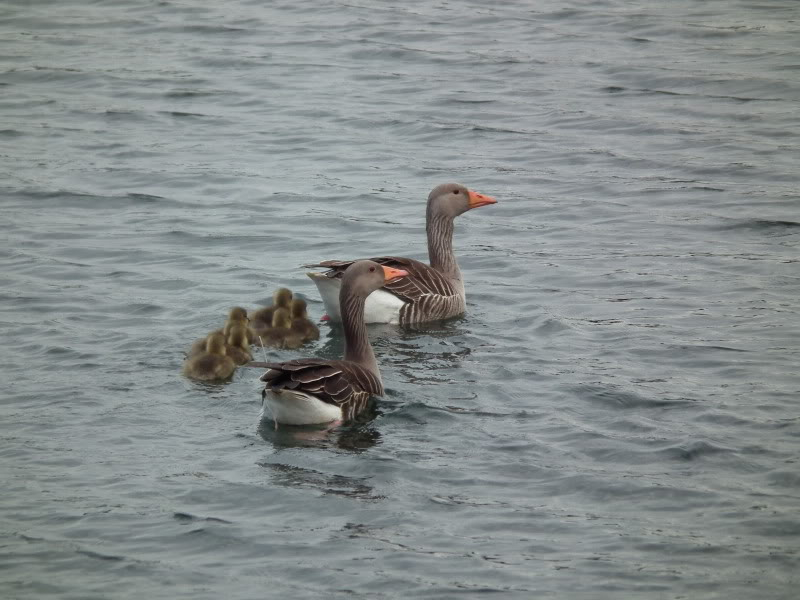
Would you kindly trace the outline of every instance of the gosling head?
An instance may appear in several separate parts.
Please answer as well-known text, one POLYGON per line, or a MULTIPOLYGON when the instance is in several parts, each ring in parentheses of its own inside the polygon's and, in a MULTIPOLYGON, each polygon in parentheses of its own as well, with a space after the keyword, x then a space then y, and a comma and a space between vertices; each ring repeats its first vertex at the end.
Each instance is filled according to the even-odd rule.
POLYGON ((230 309, 228 320, 231 321, 246 321, 248 318, 246 309, 239 307, 234 307, 230 309))
POLYGON ((291 303, 291 315, 292 319, 307 318, 307 304, 305 300, 298 298, 294 298, 291 303))
POLYGON ((292 292, 286 288, 280 288, 274 292, 273 296, 273 300, 274 306, 284 308, 289 308, 290 303, 292 299, 292 292))

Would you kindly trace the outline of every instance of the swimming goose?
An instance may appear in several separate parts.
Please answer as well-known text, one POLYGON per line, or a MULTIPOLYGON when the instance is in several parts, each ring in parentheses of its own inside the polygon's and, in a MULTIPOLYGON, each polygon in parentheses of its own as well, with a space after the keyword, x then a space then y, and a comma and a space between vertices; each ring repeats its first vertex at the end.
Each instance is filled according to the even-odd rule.
POLYGON ((231 328, 237 325, 247 325, 249 319, 248 318, 246 309, 239 307, 234 307, 230 309, 229 315, 223 328, 223 333, 227 336, 230 332, 231 328))
POLYGON ((206 381, 229 379, 237 368, 234 362, 226 353, 225 338, 221 333, 213 333, 208 336, 205 352, 199 354, 189 358, 184 363, 183 372, 185 376, 195 379, 206 381))
MULTIPOLYGON (((415 323, 449 318, 463 313, 466 307, 464 283, 452 248, 453 222, 456 217, 473 208, 496 203, 495 199, 472 191, 460 185, 451 183, 437 186, 430 193, 427 200, 426 227, 430 265, 412 259, 388 256, 369 259, 384 266, 407 271, 409 276, 387 284, 370 295, 366 303, 364 319, 368 323, 377 322, 399 324, 415 323)), ((344 272, 354 262, 330 260, 307 266, 328 268, 326 272, 308 274, 317 286, 331 320, 341 320, 338 298, 339 289, 344 272)))
POLYGON ((248 332, 246 327, 241 325, 236 325, 231 328, 226 340, 226 355, 230 357, 237 365, 242 365, 252 360, 252 356, 250 352, 250 345, 248 337, 248 332))
POLYGON ((248 342, 251 342, 253 338, 253 333, 249 325, 249 319, 246 309, 239 307, 234 307, 230 309, 228 318, 223 327, 222 332, 226 339, 227 339, 233 327, 239 326, 243 327, 246 333, 248 342))
POLYGON ((251 324, 256 329, 268 329, 271 325, 275 308, 289 308, 292 298, 292 292, 286 288, 280 288, 273 293, 273 305, 254 312, 251 317, 251 324))
POLYGON ((275 308, 273 316, 272 326, 268 329, 259 332, 255 342, 259 345, 288 349, 296 349, 304 344, 302 334, 292 329, 292 320, 289 310, 283 307, 275 308))
POLYGON ((292 330, 295 331, 302 336, 303 342, 319 339, 319 330, 317 326, 309 320, 307 313, 307 304, 305 300, 298 298, 294 298, 291 303, 291 316, 292 320, 291 325, 292 330))
POLYGON ((365 302, 368 295, 385 284, 408 275, 406 271, 380 265, 375 262, 366 260, 353 263, 346 271, 342 279, 340 297, 345 343, 344 360, 333 360, 314 358, 293 360, 280 363, 250 363, 251 366, 262 366, 270 369, 260 379, 266 383, 261 396, 269 406, 275 424, 303 425, 351 419, 367 406, 369 397, 383 395, 383 388, 379 370, 367 333, 364 317, 365 302))
POLYGON ((231 308, 227 319, 222 328, 214 330, 202 338, 198 339, 192 344, 186 358, 190 358, 206 351, 206 345, 210 336, 214 334, 222 334, 226 342, 232 328, 239 326, 244 327, 248 343, 252 341, 253 333, 248 324, 248 319, 246 309, 239 307, 231 308))
MULTIPOLYGON (((202 338, 197 339, 192 345, 186 357, 189 358, 205 352, 208 338, 211 334, 210 334, 202 338)), ((222 330, 218 330, 211 333, 222 333, 222 330)))

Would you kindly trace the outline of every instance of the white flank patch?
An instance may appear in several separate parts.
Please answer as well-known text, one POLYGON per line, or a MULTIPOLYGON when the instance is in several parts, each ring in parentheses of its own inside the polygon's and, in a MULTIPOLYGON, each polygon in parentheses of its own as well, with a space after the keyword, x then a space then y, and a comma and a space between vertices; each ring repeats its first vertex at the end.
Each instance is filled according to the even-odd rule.
POLYGON ((279 392, 267 391, 266 398, 266 403, 269 407, 272 418, 279 423, 291 425, 305 425, 327 423, 342 418, 342 411, 338 406, 324 402, 313 396, 300 391, 284 389, 279 392))
MULTIPOLYGON (((404 306, 405 302, 393 294, 380 289, 373 292, 367 297, 365 305, 365 323, 378 323, 399 324, 400 309, 404 306)), ((328 316, 334 321, 341 321, 341 315, 339 303, 339 293, 341 286, 341 280, 309 272, 309 276, 317 286, 328 316)))
POLYGON ((321 298, 325 307, 326 312, 332 321, 341 321, 339 302, 339 293, 341 285, 340 280, 331 278, 318 273, 307 273, 317 287, 321 298))

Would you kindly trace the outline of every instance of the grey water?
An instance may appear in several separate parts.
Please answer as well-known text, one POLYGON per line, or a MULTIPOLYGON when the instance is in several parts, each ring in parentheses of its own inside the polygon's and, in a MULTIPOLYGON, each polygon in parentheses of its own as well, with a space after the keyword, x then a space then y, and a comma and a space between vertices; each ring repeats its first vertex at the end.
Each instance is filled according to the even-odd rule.
MULTIPOLYGON (((0 597, 18 599, 474 598, 796 598, 800 570, 800 376, 800 164, 800 5, 794 0, 622 1, 421 1, 17 1, 0 5, 0 311, 2 382, 0 401, 0 597), (260 420, 260 370, 240 369, 229 384, 204 386, 181 377, 183 354, 193 340, 220 325, 231 305, 258 308, 282 285, 306 297, 315 320, 324 309, 301 264, 395 253, 425 260, 424 205, 430 188, 453 180, 499 200, 457 219, 455 246, 467 287, 468 312, 463 318, 419 328, 369 327, 388 393, 363 420, 331 430, 280 428, 260 420)), ((341 332, 323 323, 321 340, 298 351, 268 350, 270 360, 341 353, 341 332)))

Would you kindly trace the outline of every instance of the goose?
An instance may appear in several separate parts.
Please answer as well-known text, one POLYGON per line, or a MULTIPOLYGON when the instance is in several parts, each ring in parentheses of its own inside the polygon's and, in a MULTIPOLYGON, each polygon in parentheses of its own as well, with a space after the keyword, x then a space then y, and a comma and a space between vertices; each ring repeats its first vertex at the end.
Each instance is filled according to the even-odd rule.
MULTIPOLYGON (((387 256, 368 259, 384 266, 407 271, 409 276, 386 284, 382 289, 376 291, 367 298, 364 317, 367 323, 409 324, 444 319, 462 314, 466 308, 464 283, 452 247, 454 218, 474 208, 496 203, 494 198, 474 192, 459 184, 450 183, 436 186, 428 195, 426 215, 426 227, 430 265, 408 258, 387 256)), ((311 268, 322 267, 328 270, 322 273, 307 273, 318 289, 330 319, 336 321, 341 320, 338 296, 344 271, 355 261, 330 260, 304 266, 311 268)))
POLYGON ((230 309, 229 315, 227 320, 223 327, 222 332, 226 339, 234 327, 240 326, 244 328, 246 333, 248 342, 251 342, 253 338, 253 332, 250 327, 248 315, 246 309, 237 306, 230 309))
POLYGON ((187 357, 191 357, 205 352, 208 339, 211 335, 218 333, 223 335, 226 340, 232 328, 237 325, 245 327, 249 343, 254 335, 248 325, 248 320, 247 311, 241 307, 234 307, 230 309, 228 318, 222 328, 214 330, 202 338, 195 340, 189 350, 187 357))
MULTIPOLYGON (((205 352, 207 344, 208 339, 211 334, 208 334, 207 336, 198 339, 194 341, 189 351, 185 357, 189 358, 205 352)), ((211 333, 222 333, 222 330, 218 330, 211 333)))
POLYGON ((274 311, 277 308, 289 308, 292 300, 292 292, 286 288, 280 288, 273 293, 273 305, 254 312, 251 318, 251 322, 254 329, 263 331, 271 327, 274 311))
POLYGON ((303 345, 304 342, 302 334, 292 329, 292 320, 289 310, 280 306, 274 310, 272 325, 269 329, 259 333, 257 340, 260 345, 288 349, 296 349, 303 345))
POLYGON ((247 328, 241 325, 236 325, 231 328, 226 340, 226 355, 230 357, 237 365, 242 365, 252 360, 252 356, 250 352, 250 346, 247 328))
POLYGON ((261 378, 265 385, 261 399, 268 405, 275 424, 305 425, 352 419, 367 406, 370 396, 382 396, 383 387, 376 359, 370 344, 364 319, 365 302, 369 294, 386 284, 408 275, 407 271, 365 260, 354 263, 347 268, 341 282, 340 299, 345 343, 344 360, 333 360, 317 358, 299 359, 277 363, 250 363, 250 366, 265 367, 269 369, 261 378))
POLYGON ((226 353, 225 339, 222 333, 213 333, 208 336, 205 352, 196 355, 187 359, 184 364, 183 373, 187 377, 204 381, 223 380, 230 378, 236 369, 236 364, 226 353))
POLYGON ((307 313, 307 304, 305 300, 298 298, 294 298, 291 303, 291 316, 292 320, 291 325, 292 330, 301 335, 304 343, 310 341, 319 339, 319 330, 317 326, 309 320, 307 313))

